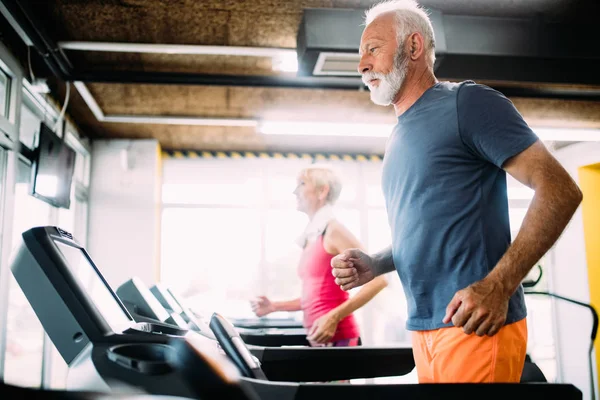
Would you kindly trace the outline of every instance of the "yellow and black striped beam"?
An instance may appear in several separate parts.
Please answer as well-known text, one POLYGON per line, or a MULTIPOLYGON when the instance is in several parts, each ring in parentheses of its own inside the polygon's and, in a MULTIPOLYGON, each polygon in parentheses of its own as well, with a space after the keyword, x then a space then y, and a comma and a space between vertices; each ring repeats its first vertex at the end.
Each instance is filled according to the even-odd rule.
POLYGON ((382 161, 383 156, 378 154, 345 154, 323 153, 303 153, 281 152, 258 152, 248 151, 244 152, 230 151, 199 151, 177 150, 163 150, 163 158, 179 159, 190 158, 214 158, 229 159, 252 158, 275 159, 304 159, 316 162, 341 161, 367 161, 378 162, 382 161))

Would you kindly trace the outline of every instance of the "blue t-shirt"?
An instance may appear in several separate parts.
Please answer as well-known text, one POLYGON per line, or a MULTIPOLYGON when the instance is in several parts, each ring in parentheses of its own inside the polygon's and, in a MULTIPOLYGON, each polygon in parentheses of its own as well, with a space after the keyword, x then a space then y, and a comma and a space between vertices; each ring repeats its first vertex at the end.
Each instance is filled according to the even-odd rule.
MULTIPOLYGON (((401 116, 387 144, 383 163, 382 184, 392 236, 392 256, 407 298, 408 318, 406 326, 408 330, 429 330, 451 325, 442 322, 448 304, 456 292, 487 276, 511 244, 506 183, 506 173, 501 167, 506 160, 531 146, 538 138, 527 125, 510 100, 500 93, 486 86, 467 81, 460 83, 439 82, 429 89, 401 116)), ((507 324, 523 319, 527 313, 521 286, 509 300, 507 324)))

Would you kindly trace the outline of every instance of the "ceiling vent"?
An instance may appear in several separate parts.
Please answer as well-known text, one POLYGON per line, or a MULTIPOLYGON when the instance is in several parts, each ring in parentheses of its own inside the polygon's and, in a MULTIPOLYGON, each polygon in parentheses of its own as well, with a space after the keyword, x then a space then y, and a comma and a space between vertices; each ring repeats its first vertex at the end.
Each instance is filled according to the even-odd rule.
POLYGON ((312 73, 315 76, 360 76, 357 68, 360 58, 358 54, 329 52, 320 52, 315 63, 312 73))

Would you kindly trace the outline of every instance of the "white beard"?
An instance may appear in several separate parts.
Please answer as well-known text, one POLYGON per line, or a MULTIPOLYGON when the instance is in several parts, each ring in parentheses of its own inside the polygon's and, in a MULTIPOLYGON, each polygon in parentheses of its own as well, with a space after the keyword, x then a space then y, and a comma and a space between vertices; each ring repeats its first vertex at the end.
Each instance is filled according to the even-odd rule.
POLYGON ((366 72, 362 78, 363 82, 369 87, 371 100, 377 105, 388 106, 392 103, 402 86, 406 77, 408 69, 408 58, 403 54, 395 56, 393 68, 389 73, 385 74, 374 72, 366 72), (379 84, 377 87, 369 85, 369 81, 373 79, 379 79, 379 84))

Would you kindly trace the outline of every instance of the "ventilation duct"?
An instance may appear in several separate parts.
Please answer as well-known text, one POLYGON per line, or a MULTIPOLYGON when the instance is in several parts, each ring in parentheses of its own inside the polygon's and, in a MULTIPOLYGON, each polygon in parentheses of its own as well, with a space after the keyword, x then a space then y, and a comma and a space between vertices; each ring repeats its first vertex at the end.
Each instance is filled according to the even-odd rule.
MULTIPOLYGON (((436 41, 436 63, 434 67, 438 77, 444 79, 476 79, 501 81, 576 84, 600 84, 600 43, 597 39, 597 27, 587 24, 551 23, 536 19, 503 18, 444 14, 436 10, 429 10, 436 41)), ((364 25, 364 10, 330 9, 305 9, 298 33, 297 44, 299 76, 358 76, 358 49, 364 25)))

